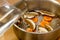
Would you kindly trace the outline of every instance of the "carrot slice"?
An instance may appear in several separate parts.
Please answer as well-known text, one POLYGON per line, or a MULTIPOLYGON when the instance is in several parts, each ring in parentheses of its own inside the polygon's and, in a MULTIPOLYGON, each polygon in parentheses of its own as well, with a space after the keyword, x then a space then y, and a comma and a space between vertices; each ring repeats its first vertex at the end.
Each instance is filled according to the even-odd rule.
POLYGON ((27 28, 26 31, 29 32, 33 32, 33 29, 29 28, 27 28))
POLYGON ((37 17, 33 17, 35 18, 32 18, 33 22, 36 22, 34 23, 38 22, 38 18, 37 17))
POLYGON ((44 20, 50 22, 52 19, 52 17, 48 16, 44 16, 44 20))
POLYGON ((46 23, 48 26, 49 24, 50 23, 44 20, 40 23, 40 26, 45 27, 46 23))

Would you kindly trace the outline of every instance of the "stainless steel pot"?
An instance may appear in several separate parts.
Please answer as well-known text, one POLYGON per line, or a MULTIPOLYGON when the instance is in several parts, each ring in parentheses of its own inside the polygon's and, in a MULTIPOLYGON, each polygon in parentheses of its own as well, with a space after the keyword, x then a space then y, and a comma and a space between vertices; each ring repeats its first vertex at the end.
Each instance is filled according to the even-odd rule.
MULTIPOLYGON (((60 26, 58 27, 54 30, 50 32, 41 34, 39 33, 31 33, 24 31, 19 27, 17 25, 13 25, 15 26, 14 29, 14 30, 16 34, 19 38, 21 40, 56 40, 60 35, 60 26)), ((60 17, 60 4, 58 2, 51 0, 25 0, 25 1, 27 4, 27 9, 29 10, 38 9, 42 9, 47 10, 54 13, 57 17, 60 17)), ((17 7, 19 6, 21 5, 17 5, 17 7)), ((22 5, 21 9, 23 7, 22 5)), ((55 26, 56 26, 56 25, 55 24, 55 26)))

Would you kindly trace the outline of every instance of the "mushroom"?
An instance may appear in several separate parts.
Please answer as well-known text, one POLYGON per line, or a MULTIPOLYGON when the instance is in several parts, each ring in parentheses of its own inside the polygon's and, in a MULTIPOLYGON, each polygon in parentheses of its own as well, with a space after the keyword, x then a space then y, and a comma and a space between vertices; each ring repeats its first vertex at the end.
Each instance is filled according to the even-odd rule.
POLYGON ((35 10, 35 11, 40 13, 40 14, 49 16, 54 17, 55 15, 55 14, 47 11, 41 10, 35 10))
POLYGON ((50 25, 46 25, 46 28, 48 31, 52 31, 53 29, 50 25))
POLYGON ((38 32, 43 33, 47 33, 48 31, 48 30, 42 27, 39 27, 38 30, 38 32))
POLYGON ((30 19, 25 19, 25 22, 30 25, 30 28, 34 30, 36 27, 34 22, 30 19))
POLYGON ((38 15, 38 13, 36 12, 27 12, 24 16, 24 18, 32 18, 38 15))

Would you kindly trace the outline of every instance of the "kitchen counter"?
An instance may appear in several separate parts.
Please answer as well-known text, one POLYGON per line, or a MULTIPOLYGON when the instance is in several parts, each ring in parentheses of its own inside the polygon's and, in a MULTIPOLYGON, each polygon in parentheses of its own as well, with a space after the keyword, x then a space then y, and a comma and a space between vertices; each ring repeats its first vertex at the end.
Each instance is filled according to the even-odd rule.
POLYGON ((0 40, 18 40, 18 39, 13 30, 13 27, 10 28, 6 31, 4 35, 3 34, 1 38, 0 36, 0 40))
MULTIPOLYGON (((16 36, 14 32, 13 27, 10 28, 4 33, 5 34, 1 36, 0 39, 1 40, 19 40, 17 36, 16 36)), ((17 0, 6 0, 12 5, 17 2, 20 0, 15 1, 17 0)), ((59 1, 60 3, 60 0, 56 0, 59 1)), ((60 40, 60 39, 59 38, 59 40, 60 40)))

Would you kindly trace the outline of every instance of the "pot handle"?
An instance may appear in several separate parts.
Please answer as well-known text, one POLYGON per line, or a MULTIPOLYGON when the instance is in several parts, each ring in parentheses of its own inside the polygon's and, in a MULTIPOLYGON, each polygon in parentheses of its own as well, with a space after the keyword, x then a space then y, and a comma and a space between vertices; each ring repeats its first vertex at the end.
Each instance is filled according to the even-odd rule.
MULTIPOLYGON (((5 13, 6 12, 2 10, 2 13, 0 13, 0 15, 1 15, 3 16, 1 17, 0 18, 0 36, 5 33, 5 32, 9 27, 10 29, 11 24, 12 26, 14 22, 16 22, 21 15, 21 11, 18 9, 14 7, 8 9, 11 9, 9 11, 5 13), (1 14, 3 14, 5 15, 3 15, 1 14)), ((5 7, 4 9, 6 10, 5 7)), ((0 11, 1 11, 1 10, 0 9, 0 11)))
POLYGON ((20 15, 16 15, 15 17, 8 22, 3 25, 2 23, 2 26, 0 28, 0 36, 4 34, 6 31, 7 29, 8 31, 8 27, 9 29, 12 24, 13 26, 13 24, 19 16, 20 15))

